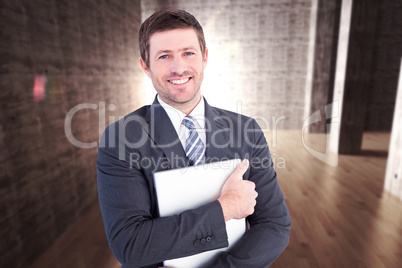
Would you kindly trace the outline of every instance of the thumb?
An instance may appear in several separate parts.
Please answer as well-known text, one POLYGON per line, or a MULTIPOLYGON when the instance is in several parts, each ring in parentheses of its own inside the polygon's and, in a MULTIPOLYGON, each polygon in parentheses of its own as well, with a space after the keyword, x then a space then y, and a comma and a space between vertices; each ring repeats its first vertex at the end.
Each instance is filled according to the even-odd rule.
POLYGON ((236 168, 236 169, 229 178, 229 179, 233 179, 236 178, 237 180, 241 180, 242 178, 242 177, 247 170, 249 166, 249 161, 246 159, 244 159, 236 168))

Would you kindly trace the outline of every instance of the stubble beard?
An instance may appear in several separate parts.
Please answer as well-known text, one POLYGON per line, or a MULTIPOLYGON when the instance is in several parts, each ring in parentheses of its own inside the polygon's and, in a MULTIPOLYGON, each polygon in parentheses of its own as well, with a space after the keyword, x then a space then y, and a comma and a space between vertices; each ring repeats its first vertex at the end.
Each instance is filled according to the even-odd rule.
MULTIPOLYGON (((190 96, 186 97, 182 99, 179 99, 172 94, 169 93, 169 90, 164 90, 165 87, 159 83, 159 81, 154 82, 154 79, 152 79, 154 87, 155 87, 161 99, 170 105, 181 110, 180 108, 184 107, 190 104, 196 97, 199 94, 201 86, 203 79, 203 72, 201 72, 195 85, 195 90, 191 92, 190 96)), ((196 100, 196 104, 198 104, 199 100, 196 100)), ((193 80, 195 76, 191 76, 193 80)))

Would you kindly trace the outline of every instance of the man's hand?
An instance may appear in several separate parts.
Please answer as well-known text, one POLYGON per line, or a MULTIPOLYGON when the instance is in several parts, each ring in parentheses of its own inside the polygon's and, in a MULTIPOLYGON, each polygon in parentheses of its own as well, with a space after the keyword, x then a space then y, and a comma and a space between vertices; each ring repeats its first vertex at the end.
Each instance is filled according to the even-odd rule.
POLYGON ((243 174, 247 171, 249 164, 248 160, 244 159, 237 167, 236 169, 228 179, 225 183, 221 191, 221 194, 218 200, 220 202, 224 215, 225 221, 232 219, 241 219, 246 217, 254 212, 254 208, 256 204, 256 199, 258 194, 255 190, 255 185, 253 182, 246 180, 242 180, 243 174))

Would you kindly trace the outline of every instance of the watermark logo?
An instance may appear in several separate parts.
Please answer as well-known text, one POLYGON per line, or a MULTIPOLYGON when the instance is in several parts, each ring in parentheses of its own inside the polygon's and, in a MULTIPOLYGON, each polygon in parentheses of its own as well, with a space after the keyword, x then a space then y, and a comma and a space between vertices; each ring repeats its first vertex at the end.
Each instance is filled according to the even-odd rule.
MULTIPOLYGON (((229 146, 234 147, 234 146, 241 147, 245 143, 255 149, 265 146, 255 142, 252 138, 255 133, 262 131, 264 134, 271 133, 269 144, 271 148, 277 147, 277 127, 280 121, 286 120, 286 116, 282 115, 278 117, 274 116, 270 118, 260 115, 254 115, 247 119, 241 117, 242 111, 241 102, 239 101, 235 112, 239 115, 235 121, 232 117, 224 115, 216 117, 212 120, 224 122, 225 127, 211 134, 211 145, 217 148, 224 148, 229 146), (221 133, 227 134, 228 139, 221 144, 216 138, 221 133), (244 130, 241 124, 236 124, 242 120, 244 124, 244 130), (254 125, 254 121, 258 122, 260 127, 254 125), (243 139, 239 139, 235 137, 243 137, 243 139)), ((143 134, 140 140, 135 142, 127 140, 125 136, 125 130, 127 126, 132 123, 136 123, 140 126, 145 127, 147 132, 152 135, 156 132, 155 127, 155 120, 151 120, 152 124, 148 126, 144 119, 137 115, 123 116, 109 116, 107 125, 106 122, 106 110, 115 111, 116 105, 112 104, 106 105, 105 101, 97 104, 93 103, 82 103, 75 106, 67 113, 64 124, 65 134, 70 143, 79 148, 94 148, 98 146, 104 146, 104 144, 98 144, 98 141, 86 142, 82 142, 74 136, 72 129, 72 123, 74 116, 81 111, 87 109, 98 111, 99 136, 100 141, 106 126, 118 120, 121 120, 118 131, 119 137, 125 145, 131 148, 139 147, 143 146, 146 142, 147 137, 143 134)), ((211 132, 213 122, 209 122, 205 117, 205 132, 211 132)), ((158 148, 170 147, 176 144, 179 140, 175 140, 170 143, 164 144, 158 144, 158 148)), ((154 109, 151 109, 151 117, 154 118, 154 109)), ((110 141, 109 144, 113 143, 115 141, 110 141)), ((115 131, 115 129, 109 129, 115 131)))
MULTIPOLYGON (((79 104, 75 106, 67 113, 64 124, 64 128, 65 134, 70 143, 79 148, 94 148, 98 146, 98 144, 96 141, 92 142, 82 142, 77 139, 74 136, 72 132, 72 121, 77 112, 86 109, 98 110, 99 132, 99 138, 101 137, 104 130, 106 126, 106 107, 105 102, 99 102, 99 104, 89 103, 85 103, 79 104)), ((108 110, 112 112, 116 110, 116 106, 113 104, 108 105, 108 110)), ((109 116, 109 124, 117 120, 116 116, 109 116)), ((120 116, 119 119, 123 119, 123 116, 120 116)))
MULTIPOLYGON (((64 129, 67 139, 75 146, 81 148, 87 148, 104 147, 106 140, 101 138, 106 127, 106 123, 111 124, 117 120, 121 121, 118 129, 113 128, 109 128, 109 135, 107 145, 113 147, 118 145, 112 135, 119 135, 119 141, 128 148, 138 148, 148 143, 154 129, 146 124, 143 118, 136 115, 126 116, 109 116, 107 121, 106 111, 114 112, 117 107, 113 104, 106 105, 104 101, 97 104, 93 103, 84 103, 74 106, 68 113, 65 119, 64 129), (99 137, 100 143, 97 141, 83 142, 74 137, 72 130, 72 121, 74 116, 79 112, 86 109, 90 109, 98 112, 99 130, 99 137), (128 140, 125 135, 128 124, 134 124, 145 127, 140 137, 136 140, 128 140)), ((336 101, 325 106, 325 117, 323 120, 319 109, 315 112, 304 121, 302 128, 302 144, 306 151, 319 160, 335 168, 338 164, 338 154, 331 151, 331 136, 330 129, 334 130, 339 127, 339 102, 336 101), (324 153, 316 150, 308 145, 305 139, 305 132, 311 124, 330 119, 332 123, 326 124, 327 134, 326 148, 324 153)), ((270 139, 268 143, 271 149, 277 148, 277 126, 279 122, 287 119, 284 115, 277 117, 268 118, 262 115, 256 115, 249 118, 245 123, 244 130, 233 118, 226 116, 221 116, 220 121, 225 122, 226 128, 218 130, 224 132, 227 138, 222 145, 215 140, 216 133, 210 133, 211 137, 211 145, 217 148, 230 147, 240 147, 245 144, 255 149, 260 149, 262 145, 253 140, 254 134, 262 131, 265 134, 270 133, 270 139), (254 120, 259 122, 260 127, 254 126, 254 120), (242 136, 242 139, 237 138, 242 136)), ((286 168, 286 161, 284 157, 274 151, 271 157, 275 164, 276 168, 286 168)), ((211 122, 205 121, 205 132, 211 131, 211 122)), ((239 100, 236 112, 239 114, 238 121, 241 117, 241 103, 239 100)), ((125 148, 119 148, 119 157, 125 157, 125 148)), ((163 146, 171 146, 171 142, 163 146)), ((158 144, 158 147, 164 145, 158 144)))
POLYGON ((304 135, 307 128, 312 124, 318 122, 322 121, 320 110, 318 110, 308 117, 304 122, 302 128, 302 142, 305 149, 312 155, 316 158, 325 163, 335 168, 338 164, 338 154, 331 151, 331 132, 333 133, 333 128, 339 128, 339 100, 332 103, 325 106, 325 120, 331 119, 331 123, 326 125, 327 134, 326 147, 325 153, 322 153, 312 148, 306 144, 304 135))

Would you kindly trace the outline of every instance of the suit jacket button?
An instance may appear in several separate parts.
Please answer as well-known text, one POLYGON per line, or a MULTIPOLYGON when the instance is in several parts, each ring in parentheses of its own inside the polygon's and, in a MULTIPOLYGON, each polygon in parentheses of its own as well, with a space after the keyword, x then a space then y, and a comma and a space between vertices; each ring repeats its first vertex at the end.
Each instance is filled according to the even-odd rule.
POLYGON ((197 247, 200 245, 200 240, 195 240, 194 242, 194 246, 197 247))
POLYGON ((206 240, 207 239, 203 238, 201 240, 201 244, 205 244, 206 240))
POLYGON ((208 243, 211 242, 212 238, 211 237, 207 237, 206 240, 208 243))

